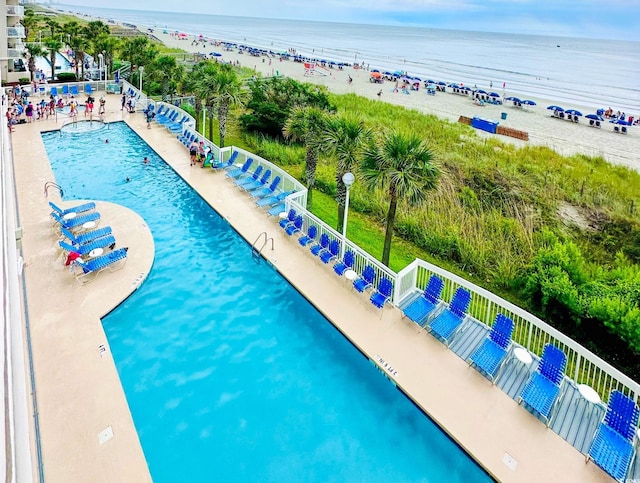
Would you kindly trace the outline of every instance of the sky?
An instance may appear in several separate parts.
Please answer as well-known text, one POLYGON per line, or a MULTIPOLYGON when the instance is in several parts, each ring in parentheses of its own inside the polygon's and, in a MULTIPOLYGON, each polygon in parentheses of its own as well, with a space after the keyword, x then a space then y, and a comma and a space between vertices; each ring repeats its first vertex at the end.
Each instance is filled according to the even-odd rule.
MULTIPOLYGON (((580 37, 635 40, 640 42, 640 0, 242 0, 238 2, 231 2, 204 0, 190 0, 183 5, 183 12, 256 17, 344 22, 389 25, 406 25, 436 28, 580 37)), ((102 7, 175 12, 178 4, 172 0, 110 0, 106 6, 103 0, 64 0, 64 4, 102 7)))

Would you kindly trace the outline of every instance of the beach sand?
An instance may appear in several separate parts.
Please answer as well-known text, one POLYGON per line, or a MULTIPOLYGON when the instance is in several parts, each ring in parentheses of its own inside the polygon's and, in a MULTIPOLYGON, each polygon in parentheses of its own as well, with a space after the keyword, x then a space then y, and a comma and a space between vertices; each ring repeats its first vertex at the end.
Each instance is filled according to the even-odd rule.
MULTIPOLYGON (((439 92, 434 96, 428 95, 422 85, 419 91, 410 91, 410 95, 393 92, 395 83, 387 81, 383 84, 369 83, 369 72, 346 67, 342 70, 334 69, 321 69, 327 75, 317 74, 306 77, 304 64, 289 60, 281 61, 277 58, 251 56, 247 54, 240 54, 237 50, 227 51, 222 47, 200 42, 197 46, 192 44, 193 37, 183 40, 155 29, 153 35, 167 46, 182 49, 188 52, 207 54, 215 51, 223 55, 217 59, 227 62, 240 62, 241 66, 251 68, 264 76, 283 75, 297 80, 323 85, 336 94, 352 93, 361 96, 410 108, 454 122, 461 116, 472 117, 476 116, 497 121, 503 126, 529 133, 529 144, 546 146, 564 155, 583 154, 589 156, 600 156, 612 163, 640 170, 640 127, 630 127, 627 135, 615 133, 612 124, 605 121, 600 129, 588 126, 588 121, 583 118, 577 123, 551 117, 551 112, 545 108, 554 101, 528 97, 523 93, 506 91, 506 95, 532 99, 538 104, 534 107, 516 108, 512 104, 476 106, 469 97, 446 92, 439 92), (506 113, 507 119, 501 120, 501 113, 506 113), (349 75, 353 79, 352 83, 347 82, 349 75), (381 96, 376 95, 382 89, 381 96)), ((491 134, 478 130, 480 136, 495 136, 502 141, 524 146, 527 142, 505 136, 491 134)), ((562 106, 575 109, 585 114, 594 112, 594 108, 582 106, 562 106)), ((490 86, 477 86, 488 91, 490 86)), ((494 87, 493 90, 502 94, 502 90, 494 87)))

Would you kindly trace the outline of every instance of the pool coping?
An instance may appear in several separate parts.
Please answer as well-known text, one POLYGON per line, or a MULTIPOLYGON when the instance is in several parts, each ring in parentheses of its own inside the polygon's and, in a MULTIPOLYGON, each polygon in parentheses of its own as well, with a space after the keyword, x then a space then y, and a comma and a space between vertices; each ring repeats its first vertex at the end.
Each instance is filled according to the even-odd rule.
MULTIPOLYGON (((365 296, 354 291, 329 268, 312 257, 278 227, 277 220, 270 218, 220 173, 189 166, 188 152, 168 131, 157 125, 148 130, 142 115, 130 115, 114 109, 107 112, 108 121, 124 120, 250 244, 264 231, 275 240, 275 250, 265 252, 266 258, 295 287, 348 339, 364 354, 375 362, 388 377, 491 475, 501 481, 611 481, 607 475, 593 464, 585 464, 584 456, 546 427, 430 335, 422 333, 395 308, 375 309, 365 296), (508 468, 515 460, 516 470, 508 468)), ((111 295, 112 286, 130 286, 131 277, 145 271, 129 270, 133 256, 122 271, 104 275, 84 289, 99 287, 106 300, 82 299, 82 314, 75 316, 69 305, 60 302, 67 290, 78 292, 74 279, 53 286, 62 290, 41 298, 42 286, 35 282, 31 272, 61 274, 53 265, 40 266, 41 260, 51 258, 51 239, 43 238, 42 227, 49 210, 42 195, 43 179, 54 180, 42 143, 36 132, 52 129, 50 121, 17 126, 13 138, 20 213, 26 227, 24 241, 27 300, 31 317, 54 318, 41 328, 36 323, 33 332, 45 472, 49 481, 112 481, 116 475, 120 481, 150 481, 148 470, 110 351, 100 356, 96 347, 107 343, 99 318, 121 302, 122 288, 111 295), (114 437, 104 445, 97 444, 97 435, 108 423, 113 427, 114 437), (51 328, 56 323, 56 351, 50 349, 51 328), (74 378, 79 367, 84 369, 78 381, 68 381, 70 373, 74 378), (56 352, 63 352, 66 366, 61 366, 56 352), (74 397, 68 389, 69 384, 78 392, 74 397), (82 337, 75 333, 80 326, 82 337)), ((142 248, 145 257, 153 259, 152 240, 149 249, 142 248)))

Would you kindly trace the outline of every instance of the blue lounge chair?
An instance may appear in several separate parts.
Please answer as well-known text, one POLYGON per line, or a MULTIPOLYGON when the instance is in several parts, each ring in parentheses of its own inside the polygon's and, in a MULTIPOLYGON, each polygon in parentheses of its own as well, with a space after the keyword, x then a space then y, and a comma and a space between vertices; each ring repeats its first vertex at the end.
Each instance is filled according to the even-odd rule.
POLYGON ((51 215, 61 228, 63 227, 69 230, 79 227, 86 223, 91 221, 96 222, 100 219, 100 215, 98 212, 94 212, 81 216, 77 216, 74 218, 66 220, 62 217, 58 216, 57 213, 51 213, 51 215))
POLYGON ((160 118, 158 121, 159 124, 165 126, 171 123, 175 122, 176 119, 179 114, 176 110, 172 110, 166 114, 166 116, 160 118))
POLYGON ((276 176, 272 181, 269 186, 264 187, 255 189, 250 191, 251 196, 255 198, 261 198, 270 196, 274 195, 281 181, 281 176, 276 176))
POLYGON ((375 276, 375 271, 372 266, 368 265, 364 268, 361 276, 357 278, 353 281, 353 287, 359 292, 363 292, 368 289, 372 287, 375 276))
POLYGON ((429 316, 434 313, 440 301, 440 296, 445 283, 437 275, 432 275, 429 280, 423 294, 419 298, 415 300, 403 311, 403 315, 423 327, 428 320, 429 316))
POLYGON ((94 94, 93 93, 92 84, 85 84, 84 89, 85 93, 88 95, 94 94))
POLYGON ((302 216, 303 215, 298 215, 293 222, 289 224, 285 227, 285 231, 287 235, 291 236, 297 233, 301 232, 304 220, 302 216))
POLYGON ((284 200, 288 196, 294 192, 292 191, 285 191, 275 195, 265 197, 257 201, 256 204, 261 207, 270 206, 276 205, 284 200))
POLYGON ((71 95, 75 96, 75 97, 79 96, 79 92, 78 87, 77 85, 73 85, 70 87, 70 91, 71 95))
POLYGON ((258 179, 262 173, 264 169, 263 165, 258 165, 252 174, 247 173, 236 178, 234 182, 238 187, 242 187, 246 184, 249 184, 258 179))
POLYGON ((111 235, 99 238, 98 238, 88 243, 80 245, 71 245, 63 241, 59 241, 59 245, 62 250, 66 253, 73 252, 77 253, 82 256, 89 254, 93 250, 99 248, 104 248, 108 247, 113 248, 116 242, 114 237, 111 235))
POLYGON ((255 180, 252 182, 241 186, 245 191, 250 192, 255 189, 260 189, 265 187, 269 180, 271 176, 271 170, 267 169, 260 178, 255 180))
POLYGON ((57 87, 51 87, 50 91, 50 95, 54 97, 58 96, 58 91, 57 87))
POLYGON ((615 390, 610 395, 605 416, 599 425, 588 452, 588 459, 592 459, 596 465, 603 469, 609 475, 621 483, 625 481, 635 454, 635 449, 633 444, 638 422, 639 412, 638 407, 634 401, 619 391, 615 390))
POLYGON ((94 210, 96 206, 95 202, 90 202, 79 205, 74 206, 66 209, 62 209, 50 201, 49 204, 52 209, 58 216, 63 217, 70 213, 82 213, 94 210))
POLYGON ((456 291, 448 307, 443 310, 428 326, 430 331, 434 337, 438 338, 448 347, 453 337, 462 324, 471 300, 471 296, 469 292, 460 286, 456 291))
POLYGON ((299 244, 304 247, 315 241, 315 240, 317 236, 317 226, 315 225, 310 225, 308 229, 306 234, 301 236, 298 240, 299 244))
POLYGON ((63 227, 61 227, 61 231, 62 235, 66 237, 72 245, 80 245, 88 243, 98 238, 105 237, 112 234, 112 229, 108 226, 80 234, 75 234, 63 227))
POLYGON ((227 172, 226 176, 234 179, 239 177, 245 174, 253 163, 253 159, 251 158, 247 158, 245 162, 242 166, 243 167, 239 168, 227 172))
POLYGON ((100 272, 106 269, 110 271, 116 271, 123 267, 126 262, 128 248, 124 248, 116 249, 109 253, 86 261, 81 258, 76 259, 74 262, 77 266, 81 268, 82 272, 76 275, 76 279, 79 283, 84 284, 94 280, 100 272))
POLYGON ((320 237, 319 242, 310 246, 310 251, 314 256, 318 256, 324 250, 328 248, 330 241, 329 237, 326 233, 322 233, 320 237))
POLYGON ((333 269, 336 274, 340 276, 344 275, 345 272, 353 267, 355 263, 355 256, 354 251, 348 250, 344 253, 342 261, 339 261, 334 264, 333 269))
POLYGON ((297 213, 295 209, 290 209, 288 213, 286 218, 280 220, 279 222, 279 226, 284 229, 288 224, 293 223, 297 216, 297 213))
POLYGON ((176 133, 181 131, 183 129, 184 123, 188 120, 188 116, 187 115, 183 115, 183 116, 180 120, 173 123, 171 123, 165 126, 173 133, 176 133))
POLYGON ((383 277, 380 281, 378 288, 371 296, 370 299, 371 303, 378 308, 382 309, 387 302, 390 298, 393 290, 393 284, 389 278, 383 277))
POLYGON ((329 244, 328 248, 319 252, 318 256, 323 263, 327 264, 337 259, 340 251, 340 245, 339 241, 334 239, 329 244))
POLYGON ((234 151, 229 159, 222 168, 226 170, 230 170, 234 169, 235 165, 234 164, 239 154, 239 152, 238 151, 234 151))
POLYGON ((270 208, 267 212, 268 216, 275 216, 285 211, 286 207, 285 203, 279 203, 270 208))
POLYGON ((540 361, 536 370, 530 377, 522 391, 519 397, 519 403, 523 403, 532 413, 540 418, 549 426, 554 406, 560 392, 560 386, 564 377, 564 372, 566 365, 566 355, 558 348, 548 343, 544 348, 540 361))
POLYGON ((489 334, 475 350, 467 361, 476 368, 481 373, 491 381, 495 383, 497 376, 499 370, 508 353, 511 343, 511 338, 514 327, 513 320, 503 314, 498 314, 491 329, 489 334))
POLYGON ((62 90, 61 91, 63 96, 68 97, 69 93, 69 86, 65 84, 65 85, 62 86, 62 90))

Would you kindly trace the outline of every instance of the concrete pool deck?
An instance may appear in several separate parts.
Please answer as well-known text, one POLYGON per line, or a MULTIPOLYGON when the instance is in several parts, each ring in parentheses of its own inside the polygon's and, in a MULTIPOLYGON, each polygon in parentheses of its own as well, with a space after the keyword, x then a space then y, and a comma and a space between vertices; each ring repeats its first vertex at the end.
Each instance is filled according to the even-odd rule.
MULTIPOLYGON (((50 224, 48 200, 59 202, 59 196, 52 191, 46 199, 42 187, 54 179, 39 132, 59 128, 62 122, 40 121, 17 126, 12 136, 25 265, 24 274, 35 367, 44 472, 49 482, 143 482, 151 479, 100 320, 142 283, 153 262, 153 239, 142 218, 128 210, 108 203, 99 203, 103 226, 112 225, 119 246, 130 246, 128 260, 122 271, 101 273, 94 282, 81 287, 65 268, 50 224), (113 436, 100 444, 99 433, 111 428, 113 436)), ((381 317, 365 295, 358 293, 283 232, 276 223, 221 174, 189 165, 188 151, 165 129, 156 125, 148 130, 142 115, 121 113, 117 96, 107 96, 107 121, 125 120, 148 144, 251 244, 264 231, 274 239, 275 250, 265 249, 264 256, 370 359, 383 358, 398 373, 387 375, 481 464, 496 479, 507 482, 548 481, 604 482, 612 480, 592 463, 585 464, 585 457, 430 335, 422 333, 395 308, 386 307, 381 317)), ((100 146, 90 147, 99 156, 100 146)))

